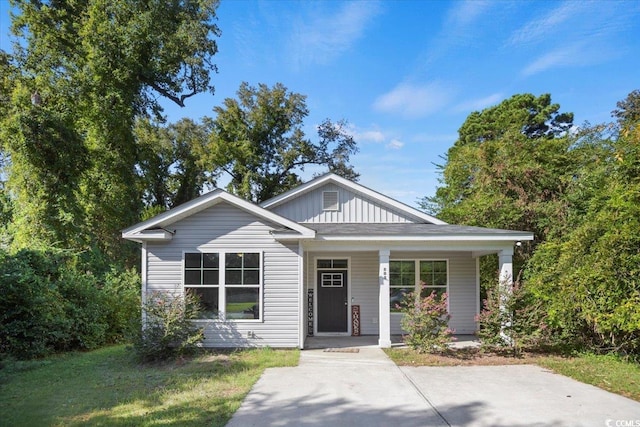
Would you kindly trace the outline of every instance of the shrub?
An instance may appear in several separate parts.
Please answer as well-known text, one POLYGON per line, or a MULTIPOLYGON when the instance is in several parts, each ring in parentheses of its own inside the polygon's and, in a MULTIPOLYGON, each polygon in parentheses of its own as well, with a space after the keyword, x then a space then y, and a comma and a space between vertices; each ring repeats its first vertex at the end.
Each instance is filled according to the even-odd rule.
POLYGON ((197 296, 189 292, 183 296, 157 292, 150 295, 148 301, 142 305, 142 318, 133 337, 133 347, 139 359, 145 362, 161 361, 196 352, 204 337, 202 329, 194 325, 193 320, 199 318, 200 306, 197 296))
POLYGON ((122 340, 133 318, 139 315, 139 279, 135 270, 127 271, 114 270, 105 274, 95 273, 78 254, 57 250, 22 250, 12 255, 0 250, 0 353, 20 359, 28 359, 45 356, 53 352, 92 349, 104 344, 122 340))
POLYGON ((108 325, 105 340, 110 343, 123 342, 129 334, 129 331, 133 322, 140 317, 141 305, 140 295, 141 291, 141 286, 139 273, 135 269, 119 270, 114 268, 106 274, 102 280, 101 288, 104 295, 105 304, 108 309, 106 321, 108 325))
POLYGON ((59 340, 67 340, 69 323, 66 318, 64 302, 54 282, 58 277, 55 254, 49 257, 39 252, 23 250, 12 256, 2 250, 0 255, 0 351, 20 359, 25 359, 44 356, 54 351, 59 340))
POLYGON ((548 342, 548 337, 544 312, 540 303, 536 301, 526 287, 517 280, 512 286, 506 283, 497 283, 495 287, 487 291, 487 297, 483 302, 483 308, 477 319, 480 328, 478 332, 482 347, 486 349, 506 348, 511 350, 517 357, 524 347, 537 347, 548 342))
POLYGON ((447 349, 453 332, 448 326, 448 322, 450 318, 447 308, 447 293, 438 298, 437 293, 433 292, 425 297, 418 297, 413 293, 408 294, 403 301, 401 310, 404 315, 401 322, 402 327, 407 333, 404 338, 406 344, 421 353, 426 352, 442 351, 447 349))

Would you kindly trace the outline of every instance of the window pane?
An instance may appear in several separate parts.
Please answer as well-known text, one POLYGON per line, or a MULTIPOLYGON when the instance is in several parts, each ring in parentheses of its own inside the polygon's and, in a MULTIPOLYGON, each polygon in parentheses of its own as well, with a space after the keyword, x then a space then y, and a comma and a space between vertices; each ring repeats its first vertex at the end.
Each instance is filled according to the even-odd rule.
POLYGON ((245 270, 243 274, 244 278, 243 284, 248 285, 258 285, 260 282, 259 278, 260 274, 259 275, 259 270, 245 270))
POLYGON ((203 273, 203 284, 206 285, 215 285, 219 284, 219 270, 215 269, 217 270, 204 270, 203 273))
POLYGON ((391 312, 401 312, 400 308, 403 302, 407 295, 414 291, 414 287, 406 287, 402 288, 390 288, 390 308, 391 312))
POLYGON ((433 266, 432 262, 428 261, 424 261, 420 262, 420 269, 421 275, 425 275, 430 274, 433 270, 433 266))
POLYGON ((446 273, 434 273, 433 281, 433 285, 441 285, 443 286, 447 284, 447 277, 446 273))
POLYGON ((219 304, 219 292, 218 288, 190 288, 186 291, 193 293, 199 297, 202 311, 201 318, 217 318, 218 314, 219 304))
POLYGON ((433 294, 434 291, 438 298, 441 298, 442 296, 446 291, 446 287, 426 287, 422 289, 421 293, 421 297, 423 298, 429 296, 432 292, 433 294))
POLYGON ((403 286, 414 286, 415 284, 415 275, 413 272, 410 274, 403 274, 401 282, 402 287, 403 286))
POLYGON ((446 273, 447 269, 447 265, 446 261, 434 261, 433 264, 434 264, 433 267, 434 272, 446 273))
POLYGON ((199 270, 186 270, 185 273, 184 285, 199 285, 202 283, 201 280, 201 271, 199 270))
POLYGON ((225 262, 226 268, 241 268, 242 266, 242 254, 238 253, 227 253, 226 255, 225 262))
POLYGON ((240 270, 226 270, 226 276, 225 280, 226 284, 233 285, 238 285, 242 284, 242 271, 240 270))
POLYGON ((200 268, 201 266, 201 254, 199 253, 185 253, 185 267, 188 268, 200 268))
POLYGON ((260 266, 260 254, 258 253, 246 253, 243 255, 244 261, 244 267, 247 268, 259 268, 260 266))
POLYGON ((401 272, 404 274, 410 274, 415 275, 415 262, 413 261, 401 261, 401 272))
POLYGON ((258 319, 260 314, 259 309, 259 288, 226 288, 226 319, 258 319))
POLYGON ((331 264, 331 260, 318 260, 317 263, 317 267, 320 268, 331 268, 332 262, 331 264))
POLYGON ((341 260, 333 260, 333 268, 342 268, 346 269, 348 266, 348 261, 345 259, 341 260))
POLYGON ((203 267, 206 268, 219 268, 219 255, 216 253, 206 253, 204 254, 203 255, 203 267))

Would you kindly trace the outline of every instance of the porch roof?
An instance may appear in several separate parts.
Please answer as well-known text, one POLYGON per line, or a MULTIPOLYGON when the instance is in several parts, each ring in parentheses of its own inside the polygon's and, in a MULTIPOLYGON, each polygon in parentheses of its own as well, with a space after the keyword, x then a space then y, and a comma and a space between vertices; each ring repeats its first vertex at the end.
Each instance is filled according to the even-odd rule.
POLYGON ((481 240, 508 241, 533 240, 533 233, 528 232, 468 226, 443 224, 407 223, 304 223, 304 226, 316 231, 316 240, 444 240, 481 240))

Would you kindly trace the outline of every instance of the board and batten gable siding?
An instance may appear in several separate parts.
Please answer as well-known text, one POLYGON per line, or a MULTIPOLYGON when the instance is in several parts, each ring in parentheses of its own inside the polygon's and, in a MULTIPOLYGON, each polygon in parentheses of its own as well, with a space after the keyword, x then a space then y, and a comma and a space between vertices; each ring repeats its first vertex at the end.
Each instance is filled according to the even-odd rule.
POLYGON ((299 316, 299 278, 298 274, 299 260, 297 242, 287 246, 274 240, 270 233, 275 227, 252 215, 227 203, 221 203, 172 224, 167 228, 176 232, 170 242, 148 242, 147 247, 147 292, 182 292, 182 269, 184 252, 214 252, 218 251, 233 252, 263 252, 263 309, 262 321, 229 321, 225 322, 209 320, 198 322, 205 330, 204 346, 217 347, 245 347, 249 346, 298 347, 299 316))
POLYGON ((404 223, 423 222, 390 206, 386 206, 375 200, 363 195, 332 183, 328 183, 307 193, 301 195, 283 204, 269 209, 281 216, 300 223, 404 223), (338 211, 323 210, 323 195, 324 191, 338 191, 338 211))
MULTIPOLYGON (((305 289, 314 289, 316 279, 315 274, 315 259, 332 259, 349 258, 350 289, 351 305, 360 305, 360 323, 362 335, 377 335, 379 331, 379 257, 378 252, 349 252, 323 253, 306 252, 305 257, 308 261, 305 267, 305 289)), ((451 317, 449 324, 456 334, 470 334, 475 333, 477 326, 475 320, 478 299, 476 283, 476 261, 469 252, 392 252, 390 258, 411 260, 420 259, 448 259, 449 273, 449 291, 450 295, 449 306, 451 317)), ((391 313, 391 334, 398 335, 403 333, 400 322, 402 314, 391 313)))

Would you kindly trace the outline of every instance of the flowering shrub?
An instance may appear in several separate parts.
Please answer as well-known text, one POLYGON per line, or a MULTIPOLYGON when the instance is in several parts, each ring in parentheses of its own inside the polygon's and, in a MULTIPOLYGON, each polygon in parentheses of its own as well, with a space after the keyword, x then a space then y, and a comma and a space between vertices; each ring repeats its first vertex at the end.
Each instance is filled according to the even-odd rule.
POLYGON ((133 345, 139 359, 146 362, 170 359, 195 352, 204 337, 202 329, 194 325, 192 321, 199 318, 200 306, 196 295, 186 292, 184 296, 178 295, 170 295, 158 292, 152 294, 142 308, 144 320, 134 333, 133 345))
POLYGON ((450 317, 447 310, 447 293, 438 298, 437 293, 433 292, 425 297, 418 297, 413 293, 408 294, 400 307, 401 311, 404 315, 401 322, 402 327, 407 333, 404 337, 405 343, 413 349, 421 353, 426 352, 434 352, 446 350, 452 338, 453 330, 449 329, 448 324, 450 317))
POLYGON ((522 352, 523 348, 539 346, 548 341, 544 312, 539 301, 536 301, 526 288, 517 280, 512 286, 505 283, 498 283, 493 289, 489 289, 481 312, 476 318, 480 328, 478 332, 482 347, 486 349, 505 348, 511 350, 516 357, 522 352))

